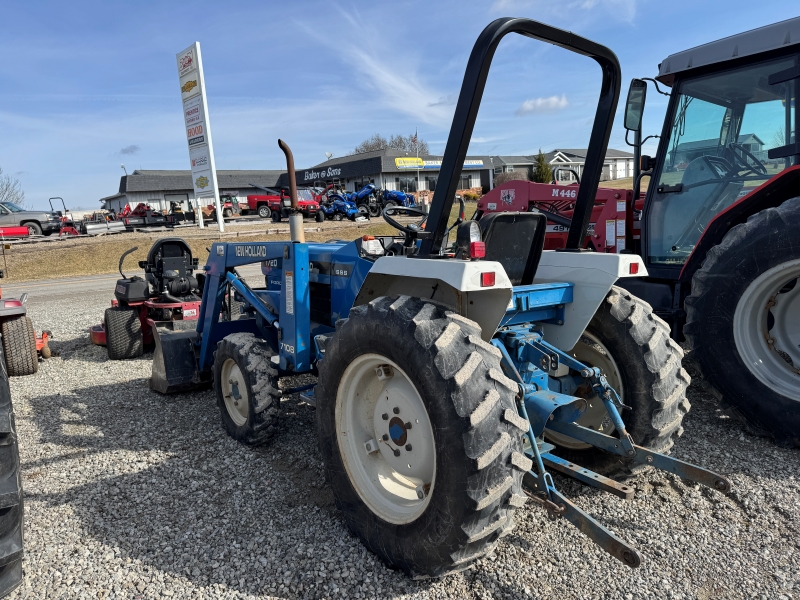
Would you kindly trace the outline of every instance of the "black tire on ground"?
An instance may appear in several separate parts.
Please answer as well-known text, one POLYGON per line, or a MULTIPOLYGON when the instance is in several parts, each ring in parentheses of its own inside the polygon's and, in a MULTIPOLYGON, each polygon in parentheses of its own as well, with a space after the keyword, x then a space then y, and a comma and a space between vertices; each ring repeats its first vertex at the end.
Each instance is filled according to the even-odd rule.
MULTIPOLYGON (((771 328, 770 322, 772 307, 780 307, 784 290, 797 292, 795 287, 800 285, 798 266, 800 259, 800 239, 797 234, 797 226, 800 221, 800 198, 794 198, 775 208, 766 209, 752 216, 744 223, 731 228, 720 243, 709 251, 701 267, 693 276, 691 294, 685 301, 687 320, 683 330, 690 349, 688 356, 700 371, 706 386, 731 414, 741 420, 752 433, 770 436, 780 445, 800 446, 800 391, 793 397, 772 385, 768 385, 754 375, 741 355, 743 348, 738 348, 734 332, 737 311, 744 308, 743 296, 753 282, 763 274, 775 268, 785 273, 789 281, 765 303, 767 326, 771 328)), ((784 353, 789 373, 800 367, 784 353)), ((760 336, 774 337, 774 333, 760 328, 760 336)), ((798 376, 796 390, 800 390, 800 376, 798 376)), ((773 351, 782 352, 776 345, 772 345, 773 351)))
POLYGON ((377 217, 380 215, 381 211, 379 207, 376 205, 372 204, 370 205, 369 206, 369 213, 371 217, 377 217))
POLYGON ((268 205, 259 205, 258 208, 258 216, 265 219, 269 218, 273 216, 273 212, 268 205))
POLYGON ((120 360, 136 358, 143 354, 144 346, 140 319, 138 310, 131 307, 114 307, 106 309, 104 319, 106 335, 106 344, 109 360, 120 360))
POLYGON ((27 222, 22 225, 28 228, 29 235, 42 235, 43 233, 41 225, 37 222, 30 221, 32 222, 27 222))
POLYGON ((481 339, 479 326, 439 304, 402 295, 397 298, 382 297, 352 309, 348 319, 340 321, 321 362, 317 392, 317 419, 318 441, 328 481, 347 526, 379 558, 415 577, 436 577, 466 568, 492 550, 499 538, 513 530, 513 511, 527 500, 521 488, 523 472, 529 469, 532 462, 522 454, 522 439, 528 425, 518 414, 515 404, 517 385, 502 375, 499 352, 481 339), (426 409, 434 432, 436 470, 427 508, 408 524, 392 524, 378 517, 366 504, 346 471, 337 437, 336 405, 340 379, 353 360, 368 353, 377 353, 400 366, 417 389, 426 409))
POLYGON ((280 211, 274 210, 276 211, 271 211, 271 215, 272 221, 277 223, 281 222, 282 218, 280 211))
POLYGON ((384 208, 397 206, 398 205, 397 202, 390 200, 386 202, 385 201, 384 208))
POLYGON ((325 221, 325 213, 320 210, 316 213, 315 218, 316 222, 317 222, 321 223, 325 221))
POLYGON ((228 208, 224 208, 223 211, 223 216, 224 218, 228 218, 232 217, 233 213, 232 209, 228 208))
MULTIPOLYGON (((19 585, 22 579, 23 531, 23 498, 17 433, 7 374, 0 371, 0 498, 2 502, 0 506, 0 597, 4 596, 19 585)), ((4 359, 0 348, 0 361, 4 359)))
POLYGON ((369 206, 366 204, 362 204, 357 207, 360 214, 360 216, 365 216, 363 217, 369 218, 370 214, 369 206))
MULTIPOLYGON (((669 326, 652 312, 650 305, 621 288, 613 286, 587 327, 587 331, 603 345, 617 366, 622 386, 621 401, 632 410, 622 409, 620 413, 627 430, 637 445, 666 454, 674 444, 673 437, 683 434, 682 420, 691 407, 685 395, 691 379, 681 364, 683 353, 679 345, 671 339, 669 326)), ((613 477, 624 477, 642 468, 631 464, 629 459, 593 448, 579 450, 557 447, 556 454, 598 473, 613 477)), ((581 343, 591 342, 589 338, 582 338, 581 343)))
POLYGON ((214 356, 213 374, 215 391, 224 427, 229 435, 234 439, 247 445, 260 445, 270 440, 278 429, 280 394, 278 386, 277 371, 271 361, 273 352, 266 342, 249 333, 236 333, 226 337, 218 343, 214 356), (227 361, 232 361, 232 366, 238 367, 238 373, 246 390, 239 390, 238 384, 235 391, 242 396, 246 395, 246 406, 245 415, 231 413, 236 408, 227 404, 239 399, 231 396, 226 404, 223 379, 223 371, 227 361))
POLYGON ((19 315, 4 320, 0 325, 0 333, 2 333, 2 344, 9 376, 26 376, 38 372, 38 356, 36 348, 35 332, 30 318, 25 315, 19 315))

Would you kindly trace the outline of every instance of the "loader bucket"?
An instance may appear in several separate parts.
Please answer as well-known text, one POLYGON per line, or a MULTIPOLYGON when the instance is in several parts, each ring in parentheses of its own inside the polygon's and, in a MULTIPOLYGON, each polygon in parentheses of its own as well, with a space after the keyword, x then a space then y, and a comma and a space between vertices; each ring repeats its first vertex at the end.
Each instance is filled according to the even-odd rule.
POLYGON ((210 386, 210 381, 201 381, 197 375, 197 364, 194 341, 198 338, 195 329, 197 321, 172 321, 170 322, 154 322, 152 325, 155 347, 150 384, 150 388, 162 394, 167 394, 204 388, 210 386))

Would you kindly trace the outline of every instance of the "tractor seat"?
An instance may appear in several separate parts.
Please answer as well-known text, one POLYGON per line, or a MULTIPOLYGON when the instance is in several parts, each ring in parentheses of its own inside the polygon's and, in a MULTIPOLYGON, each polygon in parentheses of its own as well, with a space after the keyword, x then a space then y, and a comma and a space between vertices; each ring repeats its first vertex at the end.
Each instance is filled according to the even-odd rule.
POLYGON ((546 229, 546 217, 539 212, 504 212, 484 214, 479 221, 486 250, 485 260, 500 261, 513 285, 527 285, 532 283, 543 251, 546 229))

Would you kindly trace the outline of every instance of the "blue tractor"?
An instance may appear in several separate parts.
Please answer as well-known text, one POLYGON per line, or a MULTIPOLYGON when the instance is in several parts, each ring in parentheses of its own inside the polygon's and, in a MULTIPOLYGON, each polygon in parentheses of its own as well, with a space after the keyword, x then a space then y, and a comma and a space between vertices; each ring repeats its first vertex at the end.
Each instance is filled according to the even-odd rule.
POLYGON ((320 211, 325 215, 325 219, 339 221, 346 219, 353 220, 362 215, 354 201, 350 199, 348 194, 332 190, 327 195, 327 197, 320 200, 320 211))
MULTIPOLYGON (((196 328, 182 330, 158 324, 151 387, 164 393, 206 385, 213 387, 225 430, 244 444, 263 444, 280 433, 281 395, 302 391, 317 408, 317 441, 336 503, 347 526, 379 558, 415 577, 440 576, 469 567, 513 530, 515 510, 532 499, 553 518, 563 517, 624 564, 636 568, 642 559, 636 550, 556 490, 552 470, 629 500, 634 488, 613 478, 650 465, 725 493, 731 485, 725 477, 667 455, 689 406, 684 394, 690 379, 681 366, 682 353, 650 306, 616 285, 619 279, 647 275, 638 255, 579 252, 576 247, 543 253, 546 217, 539 213, 497 213, 447 225, 494 49, 509 32, 543 40, 592 58, 601 66, 603 81, 572 225, 585 234, 617 105, 621 74, 616 56, 604 46, 528 19, 501 18, 490 24, 477 40, 469 61, 426 226, 398 223, 396 214, 425 216, 417 207, 388 207, 381 214, 398 234, 345 242, 305 243, 299 214, 290 216, 291 239, 277 242, 213 243, 205 270, 204 293, 196 328), (265 288, 249 287, 235 269, 259 262, 267 279, 265 288), (279 378, 304 372, 317 376, 314 385, 280 391, 279 378), (239 314, 232 314, 229 291, 243 303, 239 314)), ((286 154, 291 185, 296 181, 289 148, 279 141, 286 154)))
POLYGON ((416 206, 415 195, 398 190, 382 190, 379 201, 383 208, 392 206, 411 207, 416 206))
POLYGON ((355 203, 362 216, 368 217, 379 217, 382 207, 380 201, 380 192, 373 183, 364 186, 356 192, 349 194, 349 199, 355 203))

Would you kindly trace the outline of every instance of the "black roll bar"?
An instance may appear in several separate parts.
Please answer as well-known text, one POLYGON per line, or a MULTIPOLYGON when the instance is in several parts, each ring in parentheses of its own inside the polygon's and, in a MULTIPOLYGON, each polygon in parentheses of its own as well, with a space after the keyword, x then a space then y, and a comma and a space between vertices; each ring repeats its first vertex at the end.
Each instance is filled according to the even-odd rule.
POLYGON ((575 34, 529 19, 504 17, 493 21, 482 31, 472 50, 465 73, 439 175, 439 183, 435 191, 427 223, 427 230, 433 233, 432 237, 422 240, 419 256, 424 257, 439 254, 450 213, 479 108, 493 55, 501 39, 509 33, 516 33, 555 45, 594 59, 600 66, 603 74, 600 95, 587 153, 583 177, 578 191, 572 222, 581 226, 570 228, 565 250, 579 250, 583 244, 600 178, 620 92, 621 72, 618 59, 609 48, 575 34))

